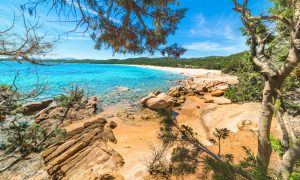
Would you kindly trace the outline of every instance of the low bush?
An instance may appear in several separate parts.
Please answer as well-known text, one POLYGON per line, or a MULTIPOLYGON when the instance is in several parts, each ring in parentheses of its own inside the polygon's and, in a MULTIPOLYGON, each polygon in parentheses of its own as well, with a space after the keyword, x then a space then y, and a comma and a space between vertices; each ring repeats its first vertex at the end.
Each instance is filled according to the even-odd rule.
POLYGON ((230 85, 228 89, 225 92, 225 96, 234 102, 260 101, 262 100, 262 92, 264 84, 264 80, 262 75, 259 72, 257 68, 253 63, 249 54, 247 53, 243 55, 241 60, 237 61, 236 64, 232 64, 232 65, 227 67, 224 71, 231 74, 238 76, 239 83, 235 85, 230 85))
POLYGON ((54 98, 55 101, 60 105, 64 107, 71 107, 82 102, 85 95, 85 94, 84 90, 77 87, 77 86, 75 87, 73 89, 73 87, 69 90, 68 90, 66 94, 62 94, 54 98))
POLYGON ((283 155, 285 151, 283 146, 280 140, 281 139, 274 138, 272 135, 270 139, 271 143, 271 146, 274 151, 275 151, 281 156, 283 155))
POLYGON ((1 143, 0 148, 1 146, 1 150, 3 150, 7 153, 11 153, 17 150, 24 154, 30 152, 39 152, 54 143, 58 142, 64 138, 66 134, 65 130, 59 128, 47 138, 47 141, 42 141, 47 137, 48 133, 47 130, 39 125, 35 123, 29 123, 25 121, 20 122, 15 120, 11 122, 10 126, 6 129, 5 128, 7 136, 6 141, 1 143))

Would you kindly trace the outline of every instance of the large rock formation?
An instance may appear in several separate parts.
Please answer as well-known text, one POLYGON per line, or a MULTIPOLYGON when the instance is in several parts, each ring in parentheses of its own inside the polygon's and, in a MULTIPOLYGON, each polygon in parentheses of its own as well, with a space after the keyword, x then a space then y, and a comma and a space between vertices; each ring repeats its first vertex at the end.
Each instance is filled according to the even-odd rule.
POLYGON ((206 92, 212 92, 217 90, 221 90, 223 91, 227 89, 229 84, 236 84, 239 82, 238 81, 237 77, 229 75, 223 74, 206 74, 204 75, 199 76, 195 77, 192 77, 185 81, 184 82, 184 83, 187 88, 188 89, 192 89, 197 92, 199 91, 206 92))
POLYGON ((212 96, 219 97, 224 95, 224 90, 217 89, 217 90, 212 91, 211 94, 212 96))
MULTIPOLYGON (((84 101, 82 106, 78 108, 71 108, 68 113, 63 125, 66 125, 71 123, 74 121, 82 120, 82 119, 90 117, 96 113, 99 108, 97 107, 98 101, 99 101, 97 97, 90 97, 90 98, 84 101)), ((38 113, 35 115, 35 119, 36 123, 47 126, 51 126, 51 124, 56 124, 64 115, 66 111, 66 108, 61 106, 54 105, 46 108, 42 110, 38 113)))
POLYGON ((98 97, 92 97, 84 101, 80 107, 73 107, 66 113, 67 108, 65 107, 54 105, 48 107, 40 111, 35 117, 35 122, 50 130, 60 124, 60 128, 65 129, 67 133, 66 138, 62 141, 50 146, 41 154, 48 173, 53 179, 99 179, 109 177, 118 179, 122 178, 112 172, 124 164, 123 157, 107 144, 108 142, 117 143, 117 141, 112 130, 117 127, 116 123, 112 121, 108 124, 106 119, 94 115, 97 111, 98 97), (63 123, 59 123, 63 120, 63 123))
POLYGON ((173 107, 174 102, 173 98, 165 93, 150 93, 149 95, 141 100, 141 104, 153 110, 159 110, 163 109, 168 110, 173 107))
POLYGON ((52 177, 54 179, 99 179, 102 177, 113 177, 118 175, 113 175, 113 171, 123 166, 124 162, 123 157, 106 143, 109 141, 115 143, 117 142, 111 129, 116 127, 116 123, 112 122, 107 125, 107 120, 102 118, 94 118, 92 119, 65 127, 67 131, 67 136, 64 141, 51 146, 46 150, 42 154, 47 171, 52 177))
POLYGON ((22 105, 21 110, 20 110, 22 114, 27 115, 32 115, 37 112, 42 110, 48 107, 53 101, 51 98, 50 100, 46 100, 37 102, 33 102, 26 104, 22 105))

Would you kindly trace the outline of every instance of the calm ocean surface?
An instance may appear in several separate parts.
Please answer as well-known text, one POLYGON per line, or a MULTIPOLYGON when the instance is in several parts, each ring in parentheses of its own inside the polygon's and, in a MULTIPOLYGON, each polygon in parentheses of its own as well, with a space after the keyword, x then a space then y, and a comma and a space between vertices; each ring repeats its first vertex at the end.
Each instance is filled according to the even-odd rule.
POLYGON ((20 90, 25 93, 31 91, 37 83, 42 84, 47 86, 46 91, 40 96, 36 100, 51 98, 65 92, 65 89, 75 84, 89 91, 89 95, 95 95, 100 97, 102 103, 105 105, 116 103, 123 101, 135 101, 152 91, 157 90, 164 91, 175 84, 169 80, 177 80, 184 79, 184 76, 179 75, 162 71, 136 67, 132 66, 114 65, 86 64, 52 64, 48 66, 38 66, 25 63, 21 64, 13 62, 0 62, 0 84, 11 84, 16 73, 20 74, 17 79, 16 83, 20 90), (122 92, 117 90, 116 86, 121 86, 130 88, 130 91, 122 92))

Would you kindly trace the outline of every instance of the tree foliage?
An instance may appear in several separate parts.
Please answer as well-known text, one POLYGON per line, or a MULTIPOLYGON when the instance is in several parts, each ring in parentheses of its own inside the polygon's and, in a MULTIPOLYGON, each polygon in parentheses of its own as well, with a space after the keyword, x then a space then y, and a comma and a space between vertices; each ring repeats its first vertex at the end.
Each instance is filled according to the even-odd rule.
POLYGON ((46 35, 40 34, 42 33, 37 31, 41 29, 41 25, 38 20, 34 23, 31 23, 28 21, 23 13, 21 13, 21 18, 17 18, 15 17, 10 25, 6 24, 0 28, 0 56, 7 57, 11 60, 15 60, 20 62, 23 61, 29 62, 35 64, 39 63, 37 60, 38 57, 44 56, 52 51, 55 43, 57 39, 52 40, 46 39, 46 35), (21 20, 22 24, 22 28, 20 30, 15 24, 17 20, 21 20), (10 27, 2 28, 6 26, 10 27))
POLYGON ((188 50, 180 46, 176 43, 172 45, 164 48, 164 49, 161 50, 162 55, 165 56, 167 54, 168 57, 173 57, 171 58, 177 59, 181 57, 181 56, 188 50))
POLYGON ((39 125, 40 124, 25 122, 27 121, 19 121, 16 119, 10 123, 9 127, 3 129, 4 131, 8 136, 8 137, 0 146, 1 146, 1 150, 3 150, 7 153, 20 152, 23 154, 25 154, 29 152, 39 152, 43 150, 52 144, 57 142, 61 140, 65 137, 66 134, 64 130, 59 128, 55 130, 55 132, 48 137, 48 140, 39 145, 39 144, 47 135, 47 130, 39 125))
POLYGON ((76 1, 54 0, 42 0, 22 5, 22 9, 27 9, 30 14, 34 14, 38 5, 45 4, 52 6, 51 9, 56 11, 60 17, 62 11, 64 11, 65 19, 67 21, 75 21, 77 24, 75 30, 79 27, 83 27, 85 32, 89 33, 91 38, 94 40, 96 49, 104 48, 111 48, 118 53, 127 53, 140 54, 146 52, 153 53, 162 45, 166 44, 167 37, 171 34, 174 34, 178 24, 185 14, 186 9, 176 8, 180 1, 174 0, 120 0, 80 0, 76 1))
MULTIPOLYGON (((265 168, 265 172, 267 172, 272 150, 270 136, 270 129, 274 112, 276 112, 275 104, 278 97, 283 105, 284 104, 283 87, 288 76, 290 75, 300 62, 300 1, 296 0, 271 0, 273 6, 268 9, 268 14, 253 15, 251 10, 248 7, 248 0, 244 0, 241 2, 237 0, 232 0, 234 4, 234 10, 240 14, 240 18, 244 26, 242 30, 243 34, 248 37, 247 43, 250 47, 251 56, 252 60, 259 69, 264 78, 264 88, 262 94, 262 108, 260 116, 258 134, 258 156, 266 164, 261 168, 265 168)), ((299 138, 291 138, 292 144, 284 154, 282 163, 281 172, 283 179, 288 179, 292 173, 295 162, 300 156, 300 142, 299 138)), ((280 114, 278 118, 285 137, 294 137, 293 132, 284 130, 290 126, 287 119, 290 119, 286 116, 286 110, 283 106, 278 114, 280 114)))
POLYGON ((234 64, 232 64, 226 68, 224 72, 226 72, 237 76, 239 81, 239 83, 235 85, 229 85, 229 87, 225 92, 225 96, 231 100, 233 102, 240 102, 257 101, 261 101, 262 99, 262 94, 264 82, 264 79, 259 70, 252 61, 249 53, 245 53, 241 58, 241 59, 234 64))

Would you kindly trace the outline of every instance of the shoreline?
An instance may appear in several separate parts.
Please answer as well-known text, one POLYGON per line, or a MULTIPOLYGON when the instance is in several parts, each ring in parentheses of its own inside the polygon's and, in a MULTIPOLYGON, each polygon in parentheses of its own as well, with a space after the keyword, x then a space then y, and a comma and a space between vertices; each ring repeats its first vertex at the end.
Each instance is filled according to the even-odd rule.
POLYGON ((172 73, 179 74, 190 77, 196 77, 211 74, 217 75, 221 75, 222 73, 222 71, 221 70, 217 70, 201 69, 186 68, 172 67, 157 66, 147 65, 128 65, 126 66, 131 66, 143 68, 158 70, 164 71, 172 73))

